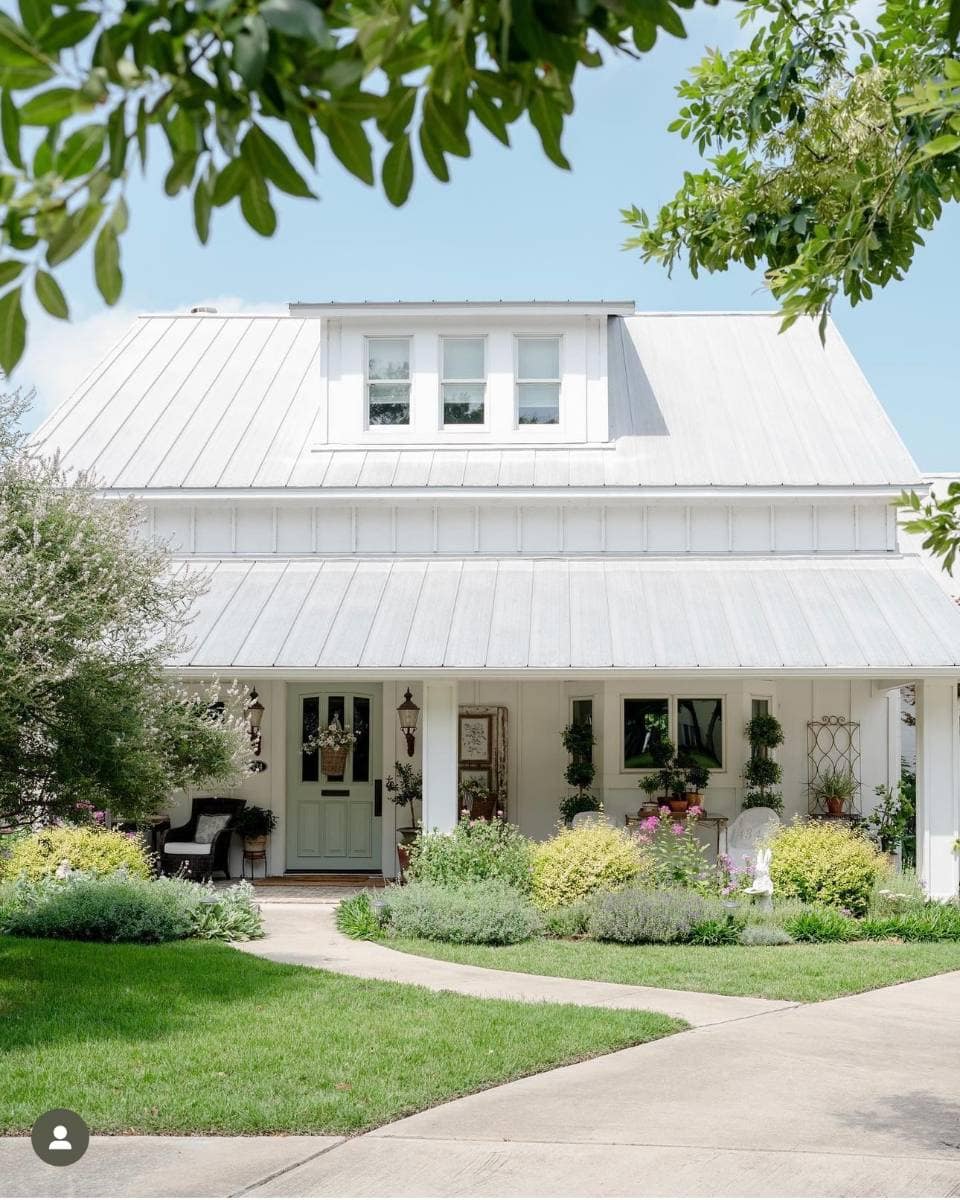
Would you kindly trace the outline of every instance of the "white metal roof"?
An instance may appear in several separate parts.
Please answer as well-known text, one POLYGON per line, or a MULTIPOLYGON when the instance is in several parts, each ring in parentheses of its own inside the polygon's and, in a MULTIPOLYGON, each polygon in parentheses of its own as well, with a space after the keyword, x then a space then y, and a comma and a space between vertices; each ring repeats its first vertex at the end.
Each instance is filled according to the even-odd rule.
POLYGON ((925 670, 960 674, 960 612, 916 559, 860 559, 725 560, 625 560, 499 559, 419 561, 285 560, 186 562, 178 569, 209 571, 211 587, 197 605, 190 649, 173 666, 219 670, 313 670, 542 672, 724 670, 867 673, 925 670))
POLYGON ((358 488, 447 488, 826 487, 915 485, 921 475, 835 328, 822 348, 813 322, 799 322, 782 336, 772 314, 639 315, 607 321, 612 441, 609 447, 477 448, 318 448, 314 427, 322 393, 320 320, 311 317, 200 315, 140 317, 117 346, 39 428, 34 440, 48 452, 59 448, 66 468, 92 470, 107 488, 151 489, 358 488))

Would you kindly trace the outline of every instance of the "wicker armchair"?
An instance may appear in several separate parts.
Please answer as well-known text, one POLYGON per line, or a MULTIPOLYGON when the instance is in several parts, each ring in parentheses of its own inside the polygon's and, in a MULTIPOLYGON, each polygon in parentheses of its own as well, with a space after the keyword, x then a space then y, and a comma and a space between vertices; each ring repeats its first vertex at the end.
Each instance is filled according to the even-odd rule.
POLYGON ((169 830, 164 838, 161 854, 163 874, 171 875, 182 872, 192 878, 211 879, 215 871, 220 871, 229 880, 229 853, 232 836, 232 818, 244 807, 245 801, 241 799, 217 797, 198 797, 193 799, 191 817, 187 824, 169 830), (204 825, 217 824, 203 819, 227 815, 231 820, 211 834, 205 832, 204 825), (198 824, 204 840, 198 840, 198 824))

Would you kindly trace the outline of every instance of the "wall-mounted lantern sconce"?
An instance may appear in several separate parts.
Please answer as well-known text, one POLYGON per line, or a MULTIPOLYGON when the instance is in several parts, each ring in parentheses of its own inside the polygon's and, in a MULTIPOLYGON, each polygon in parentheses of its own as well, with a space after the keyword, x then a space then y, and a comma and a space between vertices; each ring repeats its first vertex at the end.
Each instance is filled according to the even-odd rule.
POLYGON ((260 701, 258 693, 254 687, 250 694, 245 707, 248 734, 253 752, 256 760, 251 766, 251 771, 260 772, 267 770, 267 764, 260 760, 262 742, 261 725, 265 707, 260 701))
POLYGON ((409 687, 405 692, 403 702, 398 706, 397 711, 401 730, 406 740, 407 753, 410 758, 414 755, 415 747, 415 737, 420 709, 413 701, 409 687))

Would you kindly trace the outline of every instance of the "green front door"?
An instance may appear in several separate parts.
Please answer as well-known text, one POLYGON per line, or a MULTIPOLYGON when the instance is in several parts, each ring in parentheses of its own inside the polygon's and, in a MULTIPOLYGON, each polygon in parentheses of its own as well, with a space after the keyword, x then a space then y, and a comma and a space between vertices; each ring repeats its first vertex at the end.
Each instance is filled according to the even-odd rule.
POLYGON ((288 755, 287 870, 323 871, 380 869, 381 862, 381 817, 375 812, 381 775, 380 686, 352 690, 347 687, 288 686, 288 755), (336 718, 358 738, 347 760, 343 775, 325 775, 319 752, 304 753, 301 746, 319 727, 329 725, 336 718))

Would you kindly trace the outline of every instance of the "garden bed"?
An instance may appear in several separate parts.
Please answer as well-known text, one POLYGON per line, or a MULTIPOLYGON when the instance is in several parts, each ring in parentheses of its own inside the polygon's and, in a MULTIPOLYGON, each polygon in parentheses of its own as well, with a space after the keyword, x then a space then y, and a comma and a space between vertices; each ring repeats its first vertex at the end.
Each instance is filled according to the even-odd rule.
POLYGON ((354 1133, 461 1095, 543 1070, 658 1038, 684 1028, 683 1023, 659 1014, 477 999, 258 960, 222 945, 189 941, 145 947, 0 937, 0 1051, 5 1065, 0 1097, 0 1133, 24 1134, 43 1110, 64 1106, 80 1112, 96 1133, 189 1134, 354 1133))

